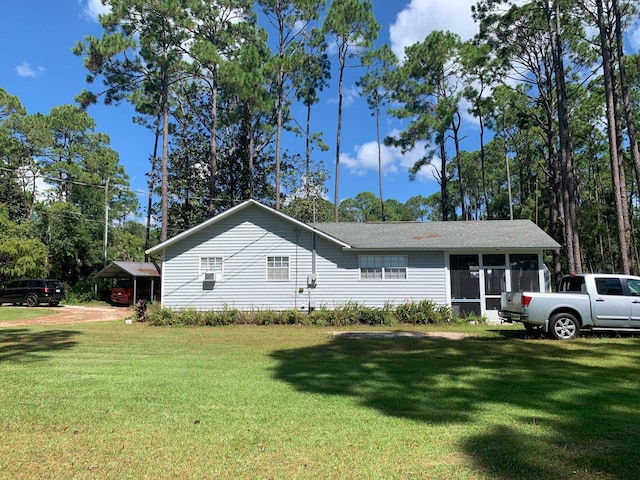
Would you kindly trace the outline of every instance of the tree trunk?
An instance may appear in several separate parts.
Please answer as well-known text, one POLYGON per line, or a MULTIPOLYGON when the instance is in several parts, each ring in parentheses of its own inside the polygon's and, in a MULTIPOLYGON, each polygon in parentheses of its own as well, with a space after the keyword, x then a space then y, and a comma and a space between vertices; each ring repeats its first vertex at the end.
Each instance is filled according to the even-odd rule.
POLYGON ((453 116, 452 127, 457 168, 460 194, 460 200, 462 219, 465 221, 469 220, 469 213, 466 200, 467 196, 465 183, 464 179, 464 175, 462 171, 462 165, 460 153, 460 140, 459 136, 460 122, 460 115, 457 111, 453 116))
POLYGON ((381 209, 381 220, 384 221, 386 220, 385 216, 384 205, 383 192, 382 173, 381 148, 380 125, 379 118, 380 120, 380 113, 378 93, 376 89, 375 96, 375 101, 376 109, 375 107, 376 127, 377 142, 378 166, 378 178, 380 199, 381 209))
POLYGON ((441 175, 440 173, 441 181, 441 194, 442 216, 443 221, 449 220, 449 211, 450 209, 448 191, 448 179, 446 170, 447 158, 445 145, 444 139, 440 142, 439 149, 440 147, 441 167, 441 175))
POLYGON ((277 101, 277 110, 276 114, 277 118, 275 150, 275 206, 276 210, 280 210, 281 202, 281 179, 280 181, 281 173, 281 141, 283 122, 284 96, 284 79, 285 75, 284 71, 283 58, 284 53, 282 51, 278 74, 277 101))
POLYGON ((311 204, 311 190, 310 185, 311 163, 311 103, 308 101, 307 106, 305 141, 305 196, 307 204, 306 207, 308 209, 311 204))
MULTIPOLYGON (((626 74, 623 33, 622 32, 622 16, 620 10, 619 0, 612 0, 612 4, 615 24, 615 40, 619 72, 618 73, 622 99, 624 108, 627 131, 637 184, 640 189, 640 151, 638 146, 637 137, 630 98, 628 81, 626 74)), ((631 236, 632 240, 636 236, 631 236)))
POLYGON ((563 183, 562 194, 562 202, 565 213, 565 225, 567 253, 571 260, 570 273, 582 273, 582 267, 577 210, 578 202, 575 181, 575 174, 571 141, 568 122, 567 102, 560 20, 560 9, 556 0, 554 13, 555 23, 550 12, 548 16, 552 50, 557 100, 558 130, 560 152, 560 169, 563 183))
POLYGON ((338 117, 336 139, 335 173, 334 204, 334 221, 338 223, 339 217, 339 178, 340 156, 341 129, 342 117, 343 93, 343 84, 344 62, 341 58, 339 74, 339 86, 338 109, 338 117))
POLYGON ((166 72, 163 76, 161 95, 163 123, 163 137, 162 150, 161 173, 161 227, 160 242, 164 242, 168 237, 168 154, 169 132, 169 112, 168 89, 168 80, 166 72))
POLYGON ((616 212, 616 222, 618 233, 619 259, 619 267, 622 274, 630 274, 629 232, 626 227, 628 223, 628 212, 625 220, 626 204, 626 199, 621 196, 627 191, 622 183, 624 176, 623 165, 619 156, 622 149, 619 143, 621 136, 618 126, 619 124, 617 104, 617 97, 615 89, 615 80, 611 53, 603 4, 603 0, 597 0, 597 16, 603 63, 604 89, 605 89, 607 122, 613 193, 616 212))
MULTIPOLYGON (((215 212, 215 200, 217 196, 217 178, 218 174, 217 157, 217 102, 218 90, 215 82, 212 88, 211 116, 209 160, 210 168, 208 215, 213 218, 215 212)), ((214 82, 216 76, 214 68, 214 82)))
POLYGON ((151 221, 152 217, 153 195, 155 187, 155 179, 159 138, 160 136, 160 126, 161 118, 158 114, 156 124, 153 154, 151 160, 151 168, 149 178, 149 190, 147 212, 145 242, 145 262, 148 261, 148 255, 146 252, 150 247, 150 243, 151 221))
MULTIPOLYGON (((512 185, 510 170, 509 158, 507 144, 507 134, 505 125, 504 114, 503 112, 503 147, 505 163, 506 175, 508 191, 509 211, 509 219, 512 220, 514 219, 513 208, 512 185)), ((488 214, 488 199, 487 201, 487 216, 488 214)), ((483 180, 484 178, 484 166, 483 168, 483 180)))
MULTIPOLYGON (((490 205, 487 187, 485 171, 485 164, 486 158, 485 158, 484 135, 484 125, 482 109, 479 109, 479 118, 480 134, 479 138, 480 142, 480 152, 481 174, 482 188, 485 206, 485 212, 487 220, 491 218, 490 211, 490 205)), ((512 205, 511 190, 510 179, 508 179, 509 185, 509 199, 511 215, 512 218, 512 205)), ((508 169, 508 163, 507 166, 507 174, 509 174, 508 169)))

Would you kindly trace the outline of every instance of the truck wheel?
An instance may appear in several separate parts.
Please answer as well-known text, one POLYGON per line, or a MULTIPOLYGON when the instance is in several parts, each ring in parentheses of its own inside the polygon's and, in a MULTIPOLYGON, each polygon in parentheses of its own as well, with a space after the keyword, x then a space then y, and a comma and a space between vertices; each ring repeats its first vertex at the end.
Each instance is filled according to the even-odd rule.
POLYGON ((37 296, 33 294, 31 294, 27 296, 26 300, 27 306, 32 307, 38 306, 39 302, 37 296))
POLYGON ((576 338, 579 334, 580 330, 580 325, 576 317, 569 313, 559 313, 552 316, 550 320, 550 332, 555 339, 560 340, 568 340, 576 338))

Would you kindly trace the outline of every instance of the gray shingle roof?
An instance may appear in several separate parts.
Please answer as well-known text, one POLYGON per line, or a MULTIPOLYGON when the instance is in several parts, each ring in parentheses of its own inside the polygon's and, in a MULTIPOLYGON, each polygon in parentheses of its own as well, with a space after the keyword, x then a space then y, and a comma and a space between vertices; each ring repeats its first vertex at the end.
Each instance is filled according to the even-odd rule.
POLYGON ((530 220, 492 220, 494 221, 443 222, 396 222, 362 223, 345 222, 335 223, 318 223, 314 227, 348 244, 355 249, 411 250, 492 249, 498 248, 513 249, 539 249, 552 250, 560 248, 560 245, 530 220))

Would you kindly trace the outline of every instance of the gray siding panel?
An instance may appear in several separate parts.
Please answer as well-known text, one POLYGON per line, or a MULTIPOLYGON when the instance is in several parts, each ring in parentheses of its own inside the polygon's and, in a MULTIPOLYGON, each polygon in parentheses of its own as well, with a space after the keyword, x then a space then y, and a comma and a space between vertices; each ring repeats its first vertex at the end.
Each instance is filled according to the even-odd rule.
POLYGON ((253 207, 244 210, 165 248, 163 267, 163 305, 174 309, 191 308, 202 310, 230 308, 249 309, 273 309, 306 308, 312 300, 317 307, 332 307, 352 301, 373 306, 382 306, 386 303, 396 304, 428 298, 439 304, 446 304, 446 282, 444 252, 409 252, 407 280, 359 280, 358 252, 345 251, 336 244, 320 237, 317 241, 316 255, 317 287, 307 289, 307 275, 311 274, 313 265, 312 234, 281 217, 253 207), (223 256, 224 271, 222 280, 213 284, 204 283, 199 277, 200 257, 223 256), (289 256, 290 276, 288 281, 267 281, 267 256, 289 256))

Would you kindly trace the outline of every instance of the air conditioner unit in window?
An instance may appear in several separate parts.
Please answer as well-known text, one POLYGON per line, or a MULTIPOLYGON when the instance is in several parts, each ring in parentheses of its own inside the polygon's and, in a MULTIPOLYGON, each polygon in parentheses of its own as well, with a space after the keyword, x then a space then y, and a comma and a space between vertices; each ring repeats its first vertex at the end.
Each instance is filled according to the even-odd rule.
POLYGON ((218 276, 217 273, 213 272, 207 272, 205 273, 204 274, 204 281, 209 282, 215 282, 218 280, 218 276))

